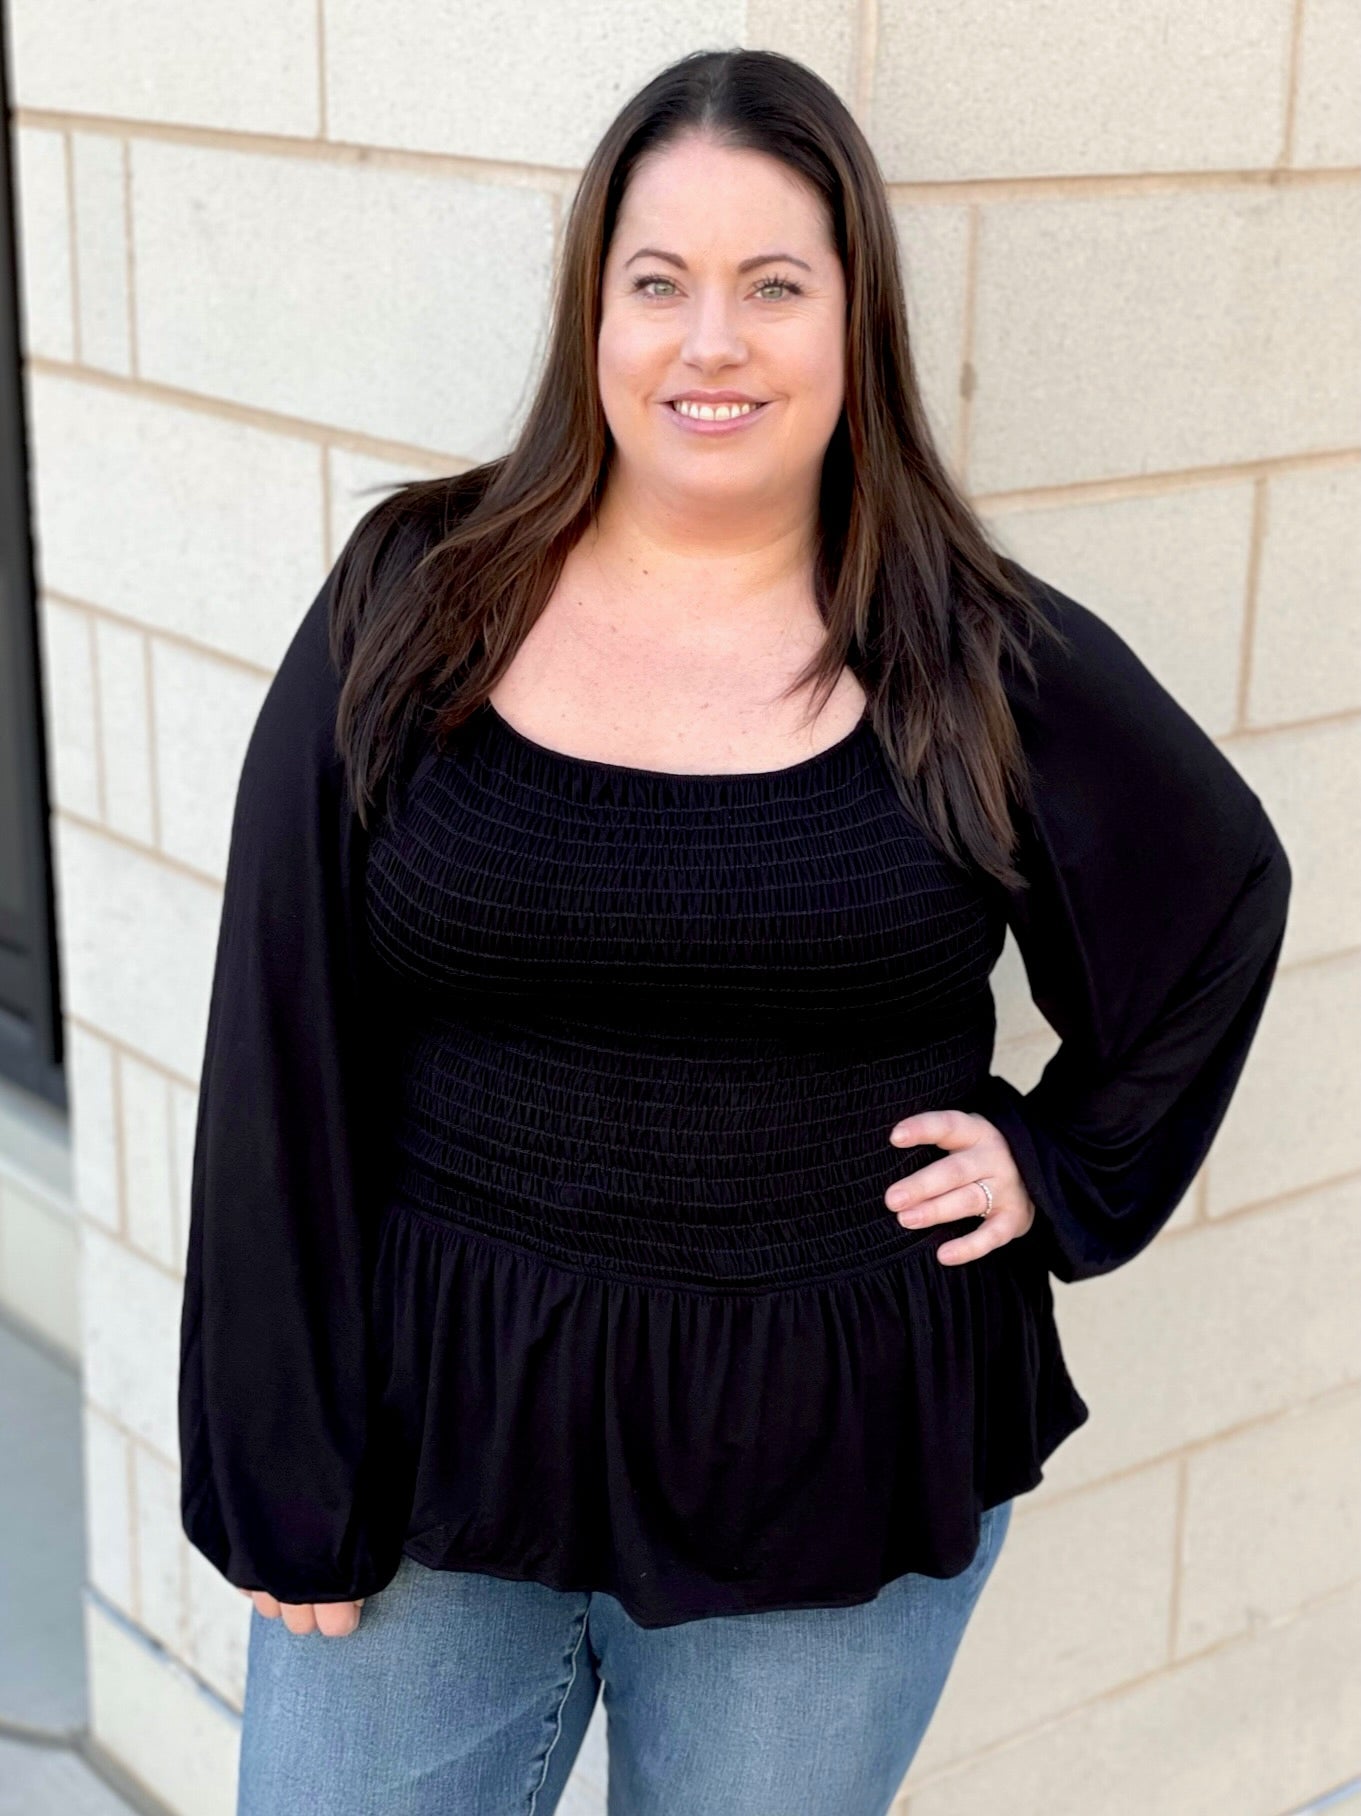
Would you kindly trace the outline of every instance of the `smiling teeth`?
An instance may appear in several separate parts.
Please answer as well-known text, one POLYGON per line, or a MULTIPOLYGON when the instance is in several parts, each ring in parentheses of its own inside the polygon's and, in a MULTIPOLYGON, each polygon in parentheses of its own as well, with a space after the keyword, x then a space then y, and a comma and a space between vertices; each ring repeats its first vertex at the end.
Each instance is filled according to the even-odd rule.
POLYGON ((711 406, 688 400, 673 400, 673 407, 679 413, 704 420, 727 420, 732 417, 749 414, 760 405, 751 403, 711 406))

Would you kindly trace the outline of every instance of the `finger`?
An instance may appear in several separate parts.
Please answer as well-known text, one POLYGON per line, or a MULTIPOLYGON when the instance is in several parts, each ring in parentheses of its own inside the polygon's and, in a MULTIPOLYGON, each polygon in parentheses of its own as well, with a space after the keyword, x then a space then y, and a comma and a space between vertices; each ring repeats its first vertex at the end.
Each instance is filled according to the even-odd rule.
POLYGON ((313 1633, 318 1629, 312 1604, 282 1604, 282 1613, 285 1626, 292 1633, 300 1635, 313 1633))
POLYGON ((897 1124, 890 1132, 889 1141, 896 1146, 931 1145, 952 1148, 969 1144, 978 1137, 978 1124, 983 1120, 973 1113, 955 1109, 940 1109, 916 1113, 897 1124))
POLYGON ((282 1605, 273 1595, 265 1591, 251 1591, 250 1593, 259 1612, 267 1618, 279 1618, 282 1611, 282 1605))
POLYGON ((985 1223, 981 1228, 966 1235, 942 1244, 936 1250, 937 1259, 946 1265, 955 1265, 975 1260, 994 1249, 1004 1246, 1010 1237, 1000 1235, 985 1223))
POLYGON ((359 1606, 355 1601, 330 1604, 318 1604, 315 1608, 316 1623, 322 1634, 328 1637, 343 1637, 353 1633, 359 1624, 360 1614, 359 1606))
POLYGON ((885 1203, 895 1211, 907 1209, 966 1186, 987 1170, 979 1164, 978 1156, 966 1152, 947 1155, 894 1182, 885 1192, 885 1203))
POLYGON ((997 1216, 1001 1207, 990 1209, 976 1179, 967 1184, 895 1213, 901 1225, 910 1228, 936 1223, 953 1221, 972 1216, 997 1216))

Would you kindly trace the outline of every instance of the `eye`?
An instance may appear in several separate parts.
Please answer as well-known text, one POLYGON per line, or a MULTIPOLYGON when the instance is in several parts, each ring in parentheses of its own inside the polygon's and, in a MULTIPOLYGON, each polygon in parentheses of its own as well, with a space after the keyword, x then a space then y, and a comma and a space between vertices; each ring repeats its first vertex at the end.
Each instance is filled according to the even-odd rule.
POLYGON ((773 277, 762 280, 757 289, 782 288, 795 295, 804 295, 804 287, 793 279, 781 277, 773 277))
MULTIPOLYGON (((756 287, 758 291, 781 289, 794 295, 804 295, 804 287, 792 278, 774 276, 761 280, 756 287)), ((671 286, 673 291, 675 287, 674 280, 659 274, 639 274, 632 279, 631 292, 636 293, 647 291, 655 296, 656 292, 651 292, 651 286, 658 284, 671 286)), ((659 296, 656 300, 667 300, 659 296)))

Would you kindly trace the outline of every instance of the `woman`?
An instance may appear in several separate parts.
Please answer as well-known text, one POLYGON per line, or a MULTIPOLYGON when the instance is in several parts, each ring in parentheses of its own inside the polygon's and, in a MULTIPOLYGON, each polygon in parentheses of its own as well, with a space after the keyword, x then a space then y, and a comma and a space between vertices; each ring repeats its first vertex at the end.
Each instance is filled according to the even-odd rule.
POLYGON ((769 53, 689 56, 631 99, 596 149, 571 209, 545 376, 511 453, 455 478, 404 485, 365 514, 295 635, 253 731, 237 800, 200 1098, 180 1376, 184 1530, 252 1604, 240 1811, 544 1813, 554 1809, 602 1683, 609 1716, 613 1816, 867 1816, 887 1809, 919 1743, 1020 1494, 1088 1412, 1063 1366, 1049 1289, 1128 1262, 1166 1222, 1210 1148, 1255 1033, 1282 943, 1291 872, 1258 797, 1102 619, 996 553, 932 447, 909 352, 891 214, 871 152, 835 94, 802 66, 769 53), (992 1073, 992 969, 1010 925, 1060 1049, 1028 1096, 992 1073))

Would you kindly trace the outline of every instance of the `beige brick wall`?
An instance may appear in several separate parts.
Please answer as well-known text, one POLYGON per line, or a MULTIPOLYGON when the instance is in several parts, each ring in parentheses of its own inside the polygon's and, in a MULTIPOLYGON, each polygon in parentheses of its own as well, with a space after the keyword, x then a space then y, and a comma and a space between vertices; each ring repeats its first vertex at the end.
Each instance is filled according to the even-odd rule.
MULTIPOLYGON (((498 452, 517 423, 542 344, 556 233, 585 154, 623 96, 673 56, 702 45, 763 44, 805 58, 834 84, 870 132, 897 209, 918 358, 940 442, 1009 552, 1109 617, 1266 800, 1296 866, 1296 895, 1278 985, 1229 1119, 1194 1189, 1150 1252, 1114 1276, 1056 1289, 1065 1348, 1093 1415, 1026 1498, 897 1808, 898 1816, 1277 1816, 1361 1771, 1357 1591, 1361 1506, 1361 1294, 1357 815, 1361 686, 1358 246, 1361 34, 1355 0, 934 0, 679 0, 673 5, 241 0, 231 8, 11 0, 8 17, 19 174, 23 308, 79 1205, 90 1573, 87 1619, 96 1736, 177 1810, 230 1816, 248 1606, 184 1541, 177 1525, 173 1385, 193 1117, 232 794, 252 716, 298 617, 376 480, 451 469, 498 452)), ((997 975, 1003 1069, 1026 1086, 1053 1049, 1010 942, 997 975)), ((572 1810, 600 1810, 598 1752, 574 1778, 572 1810)))

